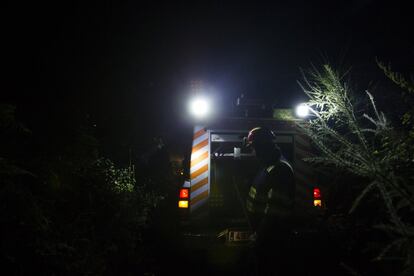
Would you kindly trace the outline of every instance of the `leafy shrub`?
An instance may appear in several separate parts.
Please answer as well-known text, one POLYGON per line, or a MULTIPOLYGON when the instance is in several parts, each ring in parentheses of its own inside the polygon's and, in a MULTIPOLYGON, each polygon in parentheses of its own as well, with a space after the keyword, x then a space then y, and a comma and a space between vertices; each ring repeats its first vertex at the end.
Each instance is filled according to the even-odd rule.
MULTIPOLYGON (((40 156, 27 156, 26 160, 15 161, 11 152, 1 147, 0 164, 0 214, 1 228, 0 259, 3 271, 13 275, 27 275, 35 272, 42 275, 95 275, 142 272, 146 256, 142 237, 149 226, 150 215, 161 199, 146 183, 136 181, 134 167, 119 168, 109 159, 93 155, 95 144, 88 133, 87 143, 83 143, 84 139, 78 139, 77 144, 65 145, 69 150, 62 150, 53 154, 40 151, 40 156), (9 155, 7 159, 1 156, 9 155)), ((0 119, 9 130, 1 129, 11 137, 21 135, 20 128, 11 127, 16 123, 12 113, 7 111, 8 117, 0 119)))

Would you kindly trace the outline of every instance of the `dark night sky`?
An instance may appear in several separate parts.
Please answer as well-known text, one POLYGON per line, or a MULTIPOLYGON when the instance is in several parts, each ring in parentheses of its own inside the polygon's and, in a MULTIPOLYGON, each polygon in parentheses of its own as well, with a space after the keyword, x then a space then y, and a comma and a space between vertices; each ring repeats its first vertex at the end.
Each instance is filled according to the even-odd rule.
POLYGON ((376 74, 374 60, 375 56, 390 62, 400 71, 412 70, 414 50, 410 38, 413 34, 407 1, 372 1, 368 0, 328 1, 284 1, 262 2, 250 1, 245 4, 213 1, 163 4, 158 1, 122 1, 117 2, 101 1, 92 2, 78 1, 33 2, 29 4, 15 1, 2 17, 3 35, 3 68, 7 72, 1 100, 16 104, 29 123, 40 118, 54 124, 67 123, 68 119, 88 113, 97 124, 104 139, 121 143, 135 143, 143 136, 161 135, 173 143, 182 138, 182 131, 188 131, 188 123, 184 118, 182 110, 188 92, 190 79, 198 79, 214 89, 222 107, 226 106, 240 93, 263 98, 283 106, 290 106, 304 97, 296 82, 301 77, 299 67, 306 68, 312 63, 318 64, 325 58, 344 67, 352 65, 355 74, 368 79, 376 74))

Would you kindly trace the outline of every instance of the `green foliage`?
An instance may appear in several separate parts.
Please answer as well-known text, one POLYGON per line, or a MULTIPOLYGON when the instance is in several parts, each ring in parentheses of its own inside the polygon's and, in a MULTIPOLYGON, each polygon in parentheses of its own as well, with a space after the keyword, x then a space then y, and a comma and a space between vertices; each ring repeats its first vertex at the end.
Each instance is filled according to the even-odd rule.
POLYGON ((293 121, 295 118, 294 114, 292 109, 274 109, 273 114, 273 118, 277 120, 288 121, 293 121))
MULTIPOLYGON (((10 275, 25 275, 35 273, 45 275, 84 275, 123 274, 131 271, 143 274, 141 266, 146 258, 143 237, 150 224, 151 214, 162 198, 158 195, 144 182, 136 182, 134 167, 120 168, 109 159, 98 156, 96 140, 90 132, 81 131, 74 143, 62 148, 57 152, 39 152, 40 157, 27 155, 25 161, 16 161, 4 145, 0 145, 0 154, 8 153, 12 157, 6 158, 0 156, 0 216, 1 226, 0 261, 3 273, 10 275)), ((8 122, 1 125, 0 130, 17 129, 12 107, 0 121, 8 122)), ((16 140, 21 132, 14 132, 16 140)))
POLYGON ((377 59, 376 60, 377 64, 379 67, 389 79, 395 83, 396 85, 409 93, 414 94, 414 83, 407 81, 405 77, 401 74, 397 72, 393 71, 390 65, 386 65, 382 62, 377 59))
MULTIPOLYGON (((401 122, 390 122, 385 115, 377 107, 372 94, 366 91, 365 112, 356 111, 356 102, 352 97, 352 92, 344 76, 333 70, 329 65, 325 65, 320 71, 315 69, 305 76, 305 85, 301 85, 309 100, 308 104, 313 114, 313 118, 309 122, 299 123, 299 127, 309 136, 320 151, 320 156, 307 159, 308 161, 338 168, 359 176, 369 181, 357 183, 360 191, 350 211, 354 212, 360 203, 368 198, 379 197, 383 203, 388 216, 386 231, 392 237, 392 241, 379 255, 377 259, 382 260, 391 253, 394 257, 403 258, 407 269, 414 267, 413 254, 414 229, 412 223, 412 218, 414 214, 414 164, 413 129, 398 127, 410 121, 414 113, 412 109, 406 112, 401 122)), ((412 84, 408 83, 401 75, 391 72, 390 68, 379 64, 389 78, 403 89, 407 89, 412 94, 412 84)))
POLYGON ((117 169, 113 163, 108 159, 100 158, 102 159, 98 159, 96 163, 97 167, 103 169, 106 175, 106 181, 113 184, 114 192, 117 193, 128 192, 132 192, 134 188, 136 183, 133 168, 117 169))

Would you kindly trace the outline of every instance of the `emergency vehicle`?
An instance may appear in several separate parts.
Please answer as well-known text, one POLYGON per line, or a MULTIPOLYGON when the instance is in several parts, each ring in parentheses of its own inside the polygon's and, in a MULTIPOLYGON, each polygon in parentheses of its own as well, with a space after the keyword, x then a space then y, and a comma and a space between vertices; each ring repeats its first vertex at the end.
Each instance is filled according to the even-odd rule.
POLYGON ((303 120, 294 115, 293 109, 272 109, 270 116, 263 115, 263 104, 243 102, 237 101, 241 116, 217 118, 205 125, 194 127, 188 178, 179 190, 178 197, 178 207, 181 214, 183 226, 187 235, 198 236, 210 236, 223 239, 226 244, 241 244, 247 242, 252 230, 246 208, 246 199, 254 177, 259 170, 259 165, 253 153, 243 146, 243 138, 247 136, 248 132, 255 127, 266 127, 275 133, 275 141, 281 149, 284 158, 288 160, 294 170, 296 188, 294 213, 298 220, 305 224, 323 212, 324 206, 320 184, 310 165, 302 159, 311 156, 313 151, 310 141, 298 128, 298 123, 303 120))

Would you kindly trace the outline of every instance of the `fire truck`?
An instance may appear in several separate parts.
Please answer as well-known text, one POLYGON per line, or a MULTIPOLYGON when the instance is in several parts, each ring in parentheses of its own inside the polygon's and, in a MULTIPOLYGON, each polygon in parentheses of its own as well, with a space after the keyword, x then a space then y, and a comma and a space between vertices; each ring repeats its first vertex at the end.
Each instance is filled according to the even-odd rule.
MULTIPOLYGON (((245 204, 249 189, 256 174, 259 170, 259 165, 253 153, 243 146, 243 138, 247 136, 248 131, 256 127, 266 127, 275 133, 275 142, 280 148, 284 158, 288 160, 294 170, 296 186, 294 215, 298 222, 298 228, 302 227, 309 229, 308 225, 324 212, 325 203, 322 196, 324 189, 313 170, 304 158, 311 157, 314 151, 310 141, 299 128, 297 124, 304 121, 293 113, 293 109, 285 108, 264 108, 263 103, 238 98, 237 103, 238 111, 237 116, 230 116, 223 118, 217 118, 203 125, 196 125, 193 129, 191 155, 188 166, 188 178, 179 189, 177 203, 181 215, 184 235, 191 237, 208 237, 212 239, 222 240, 225 245, 241 245, 247 243, 252 232, 245 204)), ((199 101, 195 110, 199 112, 207 109, 199 101)), ((305 111, 299 109, 299 115, 305 111)))

